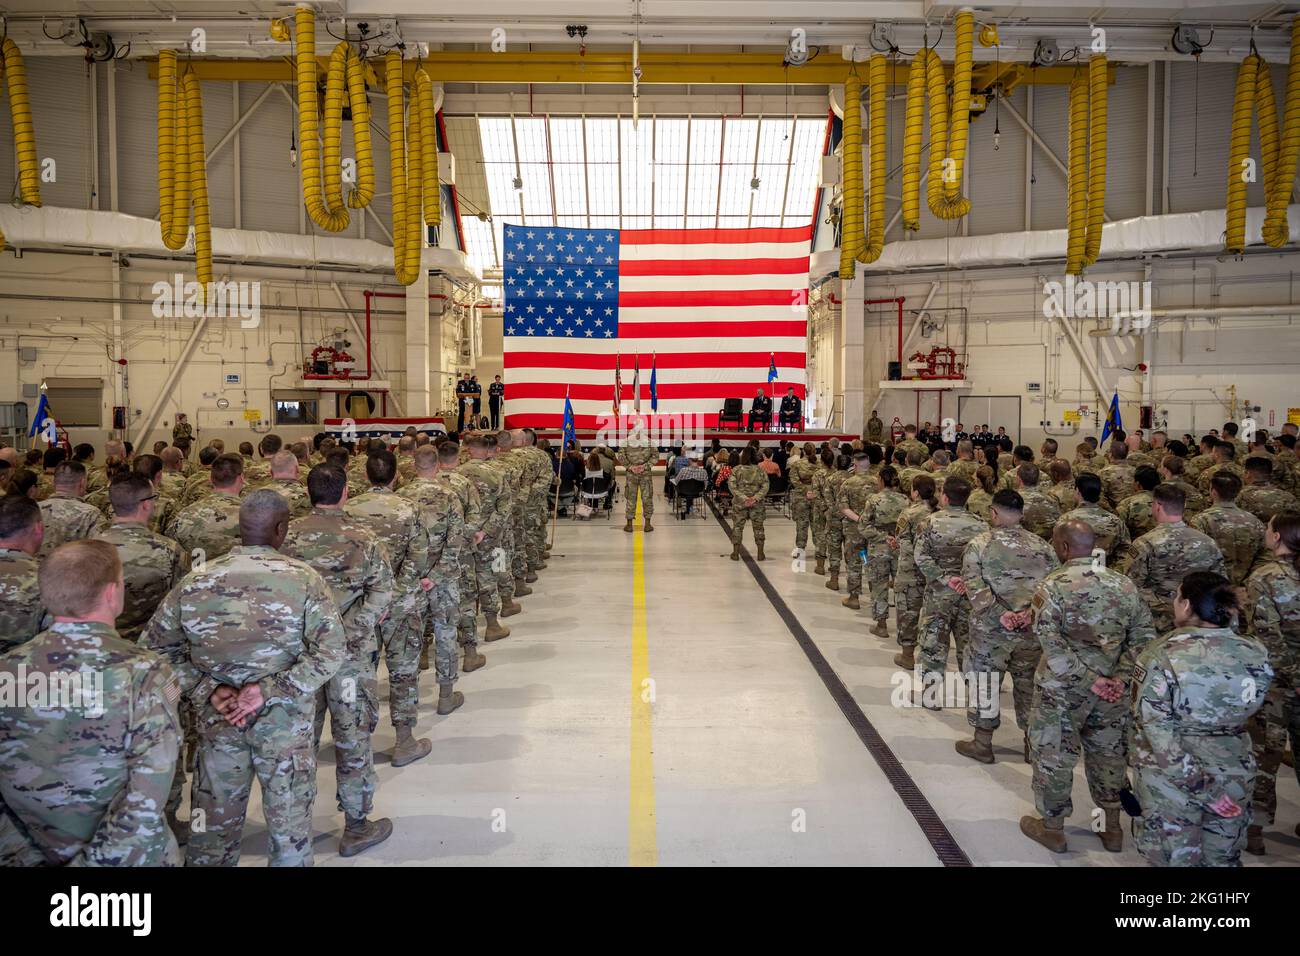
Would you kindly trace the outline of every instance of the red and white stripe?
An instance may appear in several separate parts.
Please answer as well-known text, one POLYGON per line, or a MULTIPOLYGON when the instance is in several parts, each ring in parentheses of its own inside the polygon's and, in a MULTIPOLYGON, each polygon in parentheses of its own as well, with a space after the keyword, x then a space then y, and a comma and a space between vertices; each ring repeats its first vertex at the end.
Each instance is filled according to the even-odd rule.
MULTIPOLYGON (((609 415, 616 357, 657 356, 658 413, 703 415, 705 427, 715 428, 724 398, 742 398, 746 410, 759 388, 775 398, 774 411, 789 386, 802 399, 805 395, 807 298, 811 226, 790 228, 623 230, 620 235, 618 338, 605 339, 504 336, 505 416, 508 427, 558 428, 562 421, 565 390, 569 389, 578 429, 600 427, 600 415, 609 415), (774 352, 779 379, 769 384, 766 376, 774 352)), ((624 410, 631 412, 634 396, 630 383, 620 390, 624 410)), ((643 409, 649 409, 649 375, 639 384, 643 409)))

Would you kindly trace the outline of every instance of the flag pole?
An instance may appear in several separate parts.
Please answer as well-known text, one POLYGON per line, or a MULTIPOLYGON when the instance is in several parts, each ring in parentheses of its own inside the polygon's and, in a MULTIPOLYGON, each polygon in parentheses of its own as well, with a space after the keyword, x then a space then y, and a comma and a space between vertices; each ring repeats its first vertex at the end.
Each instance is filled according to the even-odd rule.
MULTIPOLYGON (((548 547, 553 549, 558 523, 558 504, 562 482, 561 474, 564 457, 566 453, 565 445, 566 441, 564 423, 562 423, 561 447, 555 479, 556 487, 551 529, 548 547)), ((566 409, 569 401, 569 388, 566 384, 566 409)))

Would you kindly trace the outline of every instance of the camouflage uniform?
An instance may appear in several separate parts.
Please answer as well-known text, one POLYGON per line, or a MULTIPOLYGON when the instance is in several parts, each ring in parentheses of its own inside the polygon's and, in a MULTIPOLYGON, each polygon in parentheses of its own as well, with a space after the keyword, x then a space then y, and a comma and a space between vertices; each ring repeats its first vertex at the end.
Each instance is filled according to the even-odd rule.
POLYGON ((895 534, 900 518, 909 505, 908 499, 891 487, 872 494, 864 505, 857 528, 858 536, 867 552, 866 574, 871 602, 871 612, 875 621, 884 622, 888 617, 890 581, 895 577, 898 563, 898 553, 887 544, 887 539, 895 534))
POLYGON ((1273 478, 1276 485, 1296 497, 1300 499, 1300 463, 1294 450, 1283 447, 1273 457, 1274 467, 1273 478))
MULTIPOLYGON (((304 484, 296 479, 272 478, 262 486, 274 491, 284 499, 289 507, 290 519, 301 517, 309 513, 311 509, 310 496, 304 484)), ((245 497, 257 488, 246 485, 241 492, 241 497, 245 497)))
POLYGON ((914 438, 912 439, 904 439, 895 446, 895 452, 904 451, 904 461, 906 461, 906 456, 913 450, 919 451, 923 460, 929 459, 930 453, 928 446, 914 438))
POLYGON ((837 469, 824 482, 826 518, 826 549, 828 561, 828 573, 837 577, 843 558, 844 543, 843 524, 845 519, 840 513, 838 504, 841 486, 852 473, 837 469))
POLYGON ((1219 502, 1189 521, 1190 527, 1207 535, 1215 541, 1227 566, 1226 574, 1235 586, 1243 584, 1256 562, 1265 556, 1263 541, 1265 526, 1253 515, 1242 509, 1234 502, 1219 502))
POLYGON ((1107 562, 1110 566, 1119 566, 1127 556, 1131 543, 1127 527, 1117 516, 1093 503, 1084 502, 1071 511, 1065 512, 1058 521, 1057 525, 1069 520, 1081 520, 1093 530, 1095 537, 1095 547, 1105 551, 1107 562))
POLYGON ((1251 719, 1248 725, 1258 769, 1252 802, 1258 825, 1272 824, 1276 810, 1276 777, 1290 733, 1293 752, 1300 748, 1300 707, 1296 706, 1296 691, 1300 686, 1300 572, 1291 560, 1270 557, 1255 567, 1246 583, 1248 597, 1243 612, 1244 630, 1266 647, 1275 679, 1267 692, 1264 705, 1251 719))
POLYGON ((1102 468, 1099 473, 1102 485, 1102 495, 1100 503, 1106 510, 1115 511, 1119 503, 1132 494, 1135 486, 1135 470, 1126 461, 1116 464, 1110 464, 1102 468))
POLYGON ((167 497, 179 503, 188 480, 184 472, 179 470, 173 472, 164 470, 160 475, 158 493, 167 497))
POLYGON ((213 493, 211 482, 210 468, 203 468, 187 478, 183 491, 177 502, 178 507, 182 510, 195 502, 200 500, 213 493))
POLYGON ((103 684, 84 686, 82 700, 44 700, 49 706, 30 707, 26 701, 0 709, 0 865, 175 866, 181 863, 179 848, 164 815, 164 803, 176 766, 181 734, 175 705, 181 691, 176 676, 163 658, 122 640, 110 626, 93 622, 58 622, 0 660, 0 671, 22 688, 31 690, 30 677, 76 671, 94 675, 103 684))
POLYGON ((125 640, 136 642, 145 626, 169 591, 175 586, 188 569, 187 556, 174 541, 151 531, 143 524, 136 522, 116 522, 97 537, 114 544, 122 564, 125 586, 124 608, 116 623, 118 633, 125 640))
POLYGON ((264 458, 254 460, 246 460, 243 473, 245 481, 245 486, 255 489, 267 484, 272 480, 270 462, 264 458))
MULTIPOLYGON (((473 539, 482 526, 481 503, 473 481, 456 470, 442 469, 433 482, 447 485, 460 501, 464 518, 464 533, 458 552, 460 556, 458 563, 459 576, 458 580, 459 600, 457 622, 458 644, 473 648, 477 647, 477 610, 476 601, 478 590, 475 575, 475 555, 477 547, 473 539)), ((525 545, 529 558, 529 570, 533 569, 534 554, 539 560, 541 551, 531 533, 525 545)), ((529 500, 526 520, 535 522, 536 514, 531 510, 535 502, 529 500)))
POLYGON ((1236 866, 1252 817, 1250 802, 1256 769, 1245 724, 1262 705, 1273 676, 1265 647, 1254 638, 1238 635, 1229 628, 1181 628, 1146 647, 1134 669, 1134 734, 1130 761, 1134 769, 1134 790, 1143 812, 1138 833, 1138 848, 1151 864, 1162 866, 1236 866), (1236 818, 1219 817, 1208 806, 1225 794, 1243 808, 1236 818))
POLYGON ((812 535, 816 551, 815 557, 819 560, 824 560, 827 556, 827 530, 828 526, 827 507, 828 494, 826 484, 834 470, 819 463, 815 468, 810 482, 815 497, 811 500, 812 535))
POLYGON ((0 548, 0 655, 28 641, 40 632, 44 611, 41 604, 38 582, 38 559, 20 550, 0 548))
POLYGON ((316 790, 316 760, 312 737, 316 693, 338 670, 345 654, 346 634, 327 584, 314 569, 269 547, 236 545, 230 552, 192 571, 169 593, 143 633, 140 644, 166 653, 196 714, 200 744, 199 772, 194 785, 186 863, 193 866, 234 866, 239 862, 241 837, 254 774, 260 782, 271 866, 312 865, 311 819, 316 790), (210 698, 219 686, 238 688, 260 683, 265 706, 241 729, 227 722, 211 705, 210 698))
POLYGON ((1027 734, 1034 686, 1033 678, 1042 650, 1031 630, 1009 630, 999 620, 1003 613, 1027 611, 1038 582, 1058 565, 1055 553, 1040 537, 1022 526, 989 528, 973 538, 963 552, 961 573, 971 608, 965 670, 975 678, 968 697, 968 721, 975 729, 992 731, 1000 727, 999 692, 1004 672, 1011 675, 1016 724, 1027 734))
POLYGON ((958 477, 970 482, 973 486, 978 487, 976 476, 979 466, 973 459, 966 459, 958 458, 950 463, 946 468, 943 475, 944 479, 958 477))
POLYGON ((877 417, 868 418, 865 428, 866 439, 872 443, 881 444, 884 434, 884 424, 882 420, 877 417))
POLYGON ((1270 482, 1247 485, 1236 498, 1236 505, 1249 512, 1265 524, 1276 514, 1286 512, 1300 512, 1300 502, 1294 495, 1270 482))
POLYGON ((648 521, 653 513, 653 486, 651 470, 658 458, 658 450, 647 445, 626 445, 619 451, 618 460, 626 469, 626 481, 625 488, 627 521, 634 521, 636 514, 637 496, 640 495, 644 520, 648 521), (631 466, 642 465, 646 469, 639 474, 632 473, 631 466))
POLYGON ((905 466, 898 470, 898 485, 900 492, 906 495, 910 495, 912 482, 915 477, 929 475, 929 473, 923 468, 912 466, 905 466))
POLYGON ((1180 521, 1161 524, 1133 543, 1124 573, 1134 582, 1150 611, 1157 631, 1163 633, 1173 627, 1172 603, 1185 576, 1196 571, 1226 573, 1223 553, 1210 537, 1180 521))
POLYGON ((460 604, 460 570, 463 548, 467 540, 464 510, 459 497, 449 483, 429 482, 428 498, 424 498, 420 513, 428 543, 428 556, 431 569, 429 575, 433 588, 427 592, 427 620, 426 633, 432 629, 436 680, 441 685, 452 685, 458 676, 458 668, 456 619, 460 604))
POLYGON ((1022 527, 1046 541, 1050 541, 1056 521, 1060 518, 1061 510, 1055 500, 1036 486, 1019 489, 1023 502, 1022 527))
POLYGON ((897 641, 902 648, 915 647, 917 643, 917 628, 922 605, 924 581, 917 569, 915 561, 915 536, 920 524, 933 513, 927 502, 913 502, 899 515, 894 532, 897 542, 897 554, 894 589, 897 641))
POLYGON ((1072 510, 1078 506, 1078 500, 1076 488, 1073 479, 1067 479, 1051 485, 1044 492, 1055 501, 1061 513, 1063 514, 1072 510))
POLYGON ((510 561, 512 577, 523 581, 527 572, 527 560, 524 540, 525 518, 524 511, 526 499, 523 486, 525 468, 516 448, 498 454, 492 461, 504 472, 509 512, 508 535, 510 561))
POLYGON ((521 449, 525 461, 530 465, 528 493, 526 508, 527 532, 526 546, 529 570, 535 572, 542 567, 549 513, 547 505, 549 492, 552 487, 555 476, 555 471, 550 454, 535 446, 525 446, 521 449))
POLYGON ((41 515, 44 526, 44 537, 37 556, 43 558, 63 543, 94 537, 106 527, 104 516, 93 506, 79 499, 57 491, 48 498, 40 502, 41 515))
POLYGON ((1190 524, 1192 518, 1204 511, 1210 504, 1209 499, 1204 495, 1192 484, 1179 478, 1175 477, 1164 483, 1172 485, 1183 491, 1185 496, 1184 515, 1184 520, 1190 524))
POLYGON ((730 515, 732 526, 731 539, 734 547, 739 548, 743 543, 743 531, 746 523, 752 520, 755 545, 761 548, 765 541, 765 501, 769 486, 768 474, 756 465, 742 465, 733 470, 729 479, 729 485, 733 498, 730 515), (748 497, 756 498, 754 505, 746 505, 743 500, 748 497))
POLYGON ((478 494, 480 530, 484 531, 484 538, 476 548, 474 558, 479 608, 485 613, 498 614, 503 602, 510 603, 513 599, 514 585, 508 562, 506 546, 506 527, 509 519, 507 497, 501 469, 493 467, 490 459, 471 459, 459 466, 457 470, 472 482, 478 494))
MULTIPOLYGON (((812 518, 813 503, 816 493, 813 487, 813 480, 818 467, 803 457, 790 461, 787 471, 790 484, 790 503, 791 515, 795 524, 795 547, 802 552, 806 551, 810 522, 812 518)), ((816 543, 816 536, 814 532, 814 546, 816 543)))
POLYGON ((378 629, 379 650, 383 653, 389 677, 390 720, 394 726, 413 725, 417 722, 419 659, 423 644, 424 622, 423 614, 424 594, 421 582, 429 573, 427 537, 417 505, 397 495, 388 487, 372 487, 369 491, 344 503, 345 513, 376 536, 392 571, 395 596, 388 615, 378 629))
POLYGON ((1200 472, 1196 479, 1198 490, 1204 495, 1209 496, 1211 492, 1211 483, 1214 476, 1221 472, 1230 472, 1242 480, 1244 476, 1244 469, 1235 460, 1211 465, 1200 472))
POLYGON ((1112 704, 1090 690, 1099 677, 1130 681, 1135 658, 1156 635, 1149 611, 1131 580, 1087 556, 1071 559, 1041 580, 1032 599, 1034 636, 1042 651, 1035 674, 1028 735, 1032 767, 1032 783, 1037 811, 1044 819, 1071 815, 1073 807, 1071 796, 1074 770, 1082 751, 1088 788, 1095 805, 1105 811, 1119 810, 1119 794, 1124 785, 1130 704, 1125 696, 1112 704))
POLYGON ((848 509, 861 517, 869 497, 877 492, 878 483, 875 477, 869 473, 855 470, 841 483, 837 499, 837 509, 842 519, 842 528, 844 559, 847 564, 847 589, 850 596, 858 596, 861 592, 863 564, 862 553, 864 543, 859 524, 843 515, 843 510, 848 509))
POLYGON ((197 553, 204 560, 210 561, 227 553, 240 542, 239 514, 240 498, 228 493, 214 491, 205 498, 183 509, 172 523, 169 534, 194 561, 197 553))
POLYGON ((351 818, 364 818, 371 812, 377 779, 374 769, 371 736, 378 722, 377 668, 378 664, 377 628, 391 608, 395 593, 392 570, 377 540, 364 526, 341 511, 316 507, 307 516, 292 521, 281 550, 287 555, 309 564, 326 579, 347 634, 346 654, 339 669, 317 693, 314 738, 318 747, 328 709, 335 746, 338 808, 351 818))
POLYGON ((1154 496, 1152 491, 1141 491, 1122 500, 1116 508, 1116 514, 1125 524, 1131 539, 1135 541, 1143 535, 1155 528, 1157 524, 1153 511, 1154 496))
POLYGON ((1193 482, 1197 482, 1200 474, 1215 463, 1214 458, 1212 454, 1198 454, 1186 460, 1184 467, 1184 476, 1193 482))
POLYGON ((53 473, 50 471, 42 471, 38 477, 37 483, 35 487, 35 500, 39 502, 43 501, 52 496, 55 492, 53 473))
POLYGON ((970 608, 969 599, 948 586, 948 578, 961 575, 963 553, 968 543, 988 528, 985 523, 961 507, 951 505, 934 512, 917 527, 914 551, 915 565, 925 581, 919 632, 920 655, 916 667, 924 674, 945 671, 948 654, 950 633, 955 640, 959 667, 965 662, 970 608))
POLYGON ((992 495, 976 484, 968 498, 966 507, 968 511, 986 522, 991 521, 992 495))

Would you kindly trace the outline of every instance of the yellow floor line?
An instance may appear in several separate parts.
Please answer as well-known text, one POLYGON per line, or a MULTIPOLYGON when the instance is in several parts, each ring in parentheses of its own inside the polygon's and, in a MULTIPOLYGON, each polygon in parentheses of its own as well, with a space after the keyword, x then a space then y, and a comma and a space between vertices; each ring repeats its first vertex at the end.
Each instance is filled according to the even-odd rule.
POLYGON ((649 681, 644 565, 644 535, 641 522, 641 509, 639 501, 636 519, 634 523, 632 611, 630 765, 629 837, 629 866, 657 866, 654 775, 652 749, 652 685, 649 681))

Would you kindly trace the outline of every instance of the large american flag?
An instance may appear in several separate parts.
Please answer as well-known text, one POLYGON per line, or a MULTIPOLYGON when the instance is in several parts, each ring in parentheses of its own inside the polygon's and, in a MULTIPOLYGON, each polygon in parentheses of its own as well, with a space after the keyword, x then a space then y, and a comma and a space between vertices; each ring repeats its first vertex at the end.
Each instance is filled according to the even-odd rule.
MULTIPOLYGON (((558 428, 562 421, 566 387, 572 400, 578 429, 597 429, 614 406, 616 360, 621 356, 623 367, 657 363, 658 414, 700 414, 705 428, 714 428, 725 398, 743 398, 745 410, 759 388, 776 397, 773 414, 788 386, 805 398, 807 296, 811 227, 775 228, 619 230, 506 224, 503 247, 505 424, 509 427, 558 428), (773 360, 778 371, 777 382, 767 382, 773 360)), ((631 413, 634 388, 630 382, 621 386, 620 403, 631 413)), ((644 408, 649 409, 649 375, 639 385, 644 408)))

